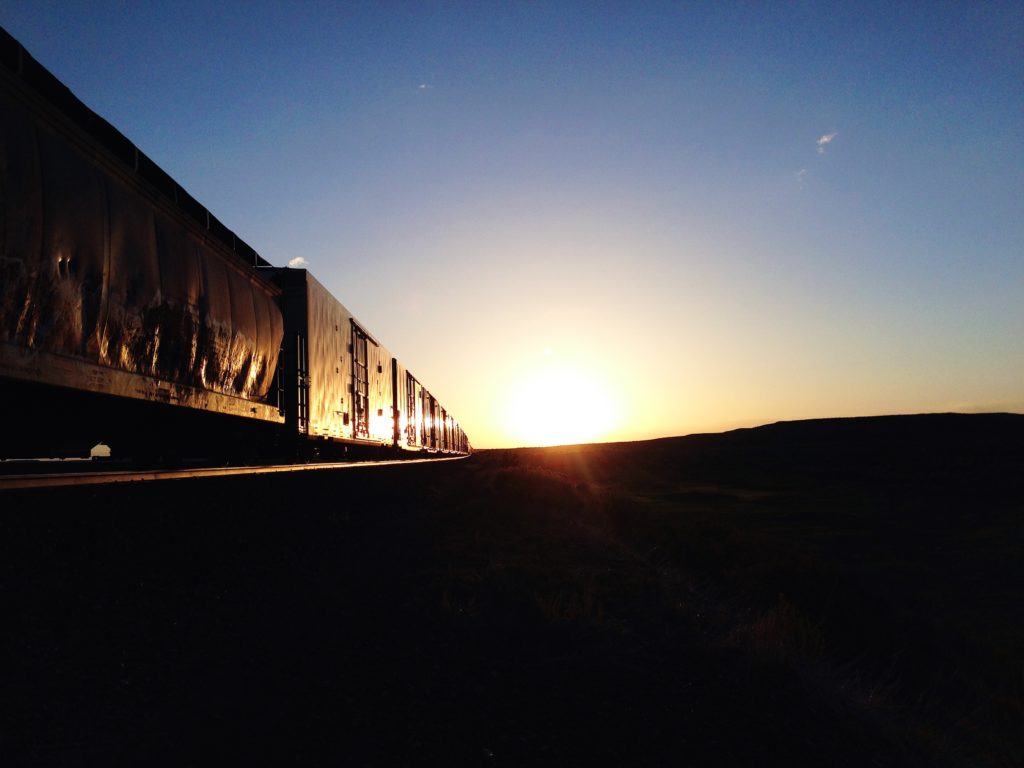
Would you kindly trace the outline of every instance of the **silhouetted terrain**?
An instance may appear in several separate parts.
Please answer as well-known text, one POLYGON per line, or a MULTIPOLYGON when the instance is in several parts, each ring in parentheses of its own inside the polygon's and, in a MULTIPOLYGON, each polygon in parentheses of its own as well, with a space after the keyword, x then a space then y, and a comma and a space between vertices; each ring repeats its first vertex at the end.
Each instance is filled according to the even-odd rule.
POLYGON ((1024 582, 1024 416, 933 415, 785 423, 735 432, 625 444, 483 452, 452 464, 0 494, 0 603, 7 628, 1 635, 0 755, 10 764, 210 764, 266 762, 360 765, 415 764, 824 765, 1019 765, 1024 751, 1024 627, 1018 585, 1024 582))

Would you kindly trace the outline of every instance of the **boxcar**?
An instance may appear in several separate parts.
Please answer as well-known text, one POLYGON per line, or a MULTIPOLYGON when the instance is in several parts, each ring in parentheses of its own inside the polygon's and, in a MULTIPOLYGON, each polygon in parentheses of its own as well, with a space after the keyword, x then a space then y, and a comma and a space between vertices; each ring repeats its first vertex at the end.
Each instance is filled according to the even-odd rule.
POLYGON ((0 419, 0 457, 85 454, 98 441, 109 443, 117 453, 148 458, 153 454, 238 461, 261 458, 339 457, 356 450, 468 451, 468 442, 438 402, 338 300, 306 270, 272 267, 113 127, 90 110, 0 28, 0 419))
POLYGON ((98 439, 141 447, 158 443, 168 449, 183 422, 191 429, 198 429, 197 413, 233 418, 214 421, 209 432, 234 442, 247 431, 238 422, 282 423, 273 380, 284 325, 274 284, 260 277, 251 266, 259 258, 112 127, 89 110, 0 29, 0 325, 0 375, 4 424, 0 455, 39 455, 54 449, 80 454, 98 439))
POLYGON ((348 446, 383 447, 394 445, 394 398, 392 384, 392 356, 355 317, 305 269, 269 269, 281 290, 280 300, 285 320, 279 379, 282 408, 286 416, 287 432, 300 452, 314 455, 345 454, 348 446))

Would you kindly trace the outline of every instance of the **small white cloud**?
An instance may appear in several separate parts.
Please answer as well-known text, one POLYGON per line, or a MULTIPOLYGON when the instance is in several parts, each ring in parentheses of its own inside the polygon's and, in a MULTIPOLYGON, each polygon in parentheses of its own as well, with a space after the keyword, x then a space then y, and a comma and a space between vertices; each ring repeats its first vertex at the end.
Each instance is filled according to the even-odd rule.
POLYGON ((295 257, 288 261, 287 266, 293 268, 303 268, 308 266, 308 262, 305 258, 301 257, 295 257))
POLYGON ((806 168, 804 168, 797 172, 796 176, 799 187, 803 187, 805 182, 807 178, 808 172, 806 168))
POLYGON ((826 146, 838 135, 838 132, 833 132, 821 136, 817 141, 817 151, 819 155, 824 154, 826 146))
POLYGON ((422 83, 418 85, 418 90, 422 91, 426 91, 431 89, 433 87, 429 84, 425 83, 422 83))

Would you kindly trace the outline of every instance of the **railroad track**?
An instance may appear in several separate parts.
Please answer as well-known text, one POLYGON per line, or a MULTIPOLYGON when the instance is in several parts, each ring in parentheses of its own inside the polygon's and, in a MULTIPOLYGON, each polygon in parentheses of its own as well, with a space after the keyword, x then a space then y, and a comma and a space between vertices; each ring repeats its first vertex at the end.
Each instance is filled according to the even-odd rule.
POLYGON ((123 483, 239 475, 338 470, 463 460, 467 456, 448 456, 435 458, 283 465, 231 467, 205 467, 181 469, 119 470, 64 471, 60 472, 0 475, 0 490, 123 483))

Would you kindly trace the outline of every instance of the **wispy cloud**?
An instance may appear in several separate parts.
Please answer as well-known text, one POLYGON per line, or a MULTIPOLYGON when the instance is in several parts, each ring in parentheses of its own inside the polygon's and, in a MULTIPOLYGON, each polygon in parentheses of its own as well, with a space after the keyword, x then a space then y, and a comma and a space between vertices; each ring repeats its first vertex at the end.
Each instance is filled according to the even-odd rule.
POLYGON ((308 266, 308 261, 304 258, 300 256, 291 259, 287 262, 288 267, 295 268, 303 268, 308 266))
POLYGON ((417 87, 419 91, 426 91, 432 89, 431 85, 427 83, 422 83, 417 86, 417 87))
POLYGON ((817 151, 820 156, 825 153, 826 146, 833 141, 838 134, 838 132, 833 132, 821 136, 817 141, 817 151))
POLYGON ((808 172, 806 168, 804 168, 797 172, 796 177, 797 178, 798 186, 802 189, 804 185, 807 178, 808 172))

